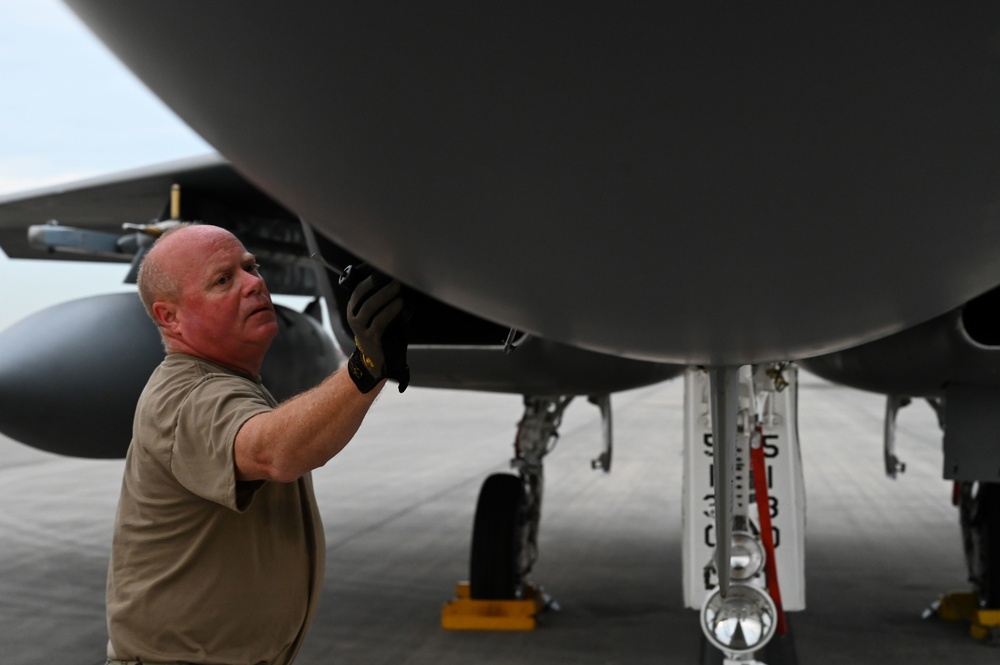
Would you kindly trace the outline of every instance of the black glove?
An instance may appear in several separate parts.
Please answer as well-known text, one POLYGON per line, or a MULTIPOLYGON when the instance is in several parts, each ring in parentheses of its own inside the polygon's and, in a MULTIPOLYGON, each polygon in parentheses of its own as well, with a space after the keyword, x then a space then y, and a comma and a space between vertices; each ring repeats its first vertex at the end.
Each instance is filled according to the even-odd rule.
POLYGON ((349 359, 348 364, 350 375, 361 392, 368 393, 385 377, 398 381, 400 393, 405 390, 410 380, 409 370, 406 361, 406 347, 405 314, 400 284, 373 270, 365 264, 348 267, 341 276, 338 284, 353 291, 347 306, 347 321, 355 335, 356 348, 349 359))

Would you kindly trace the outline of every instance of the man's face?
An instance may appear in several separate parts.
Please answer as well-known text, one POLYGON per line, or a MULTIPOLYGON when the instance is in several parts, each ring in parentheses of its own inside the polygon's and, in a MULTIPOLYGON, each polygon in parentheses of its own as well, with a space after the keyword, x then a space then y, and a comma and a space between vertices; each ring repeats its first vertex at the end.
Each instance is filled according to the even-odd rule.
POLYGON ((183 242, 177 243, 181 293, 177 308, 180 332, 184 343, 199 355, 236 367, 244 367, 240 359, 259 353, 261 359, 278 331, 277 320, 269 292, 258 273, 255 259, 232 234, 216 227, 203 226, 183 230, 183 242))

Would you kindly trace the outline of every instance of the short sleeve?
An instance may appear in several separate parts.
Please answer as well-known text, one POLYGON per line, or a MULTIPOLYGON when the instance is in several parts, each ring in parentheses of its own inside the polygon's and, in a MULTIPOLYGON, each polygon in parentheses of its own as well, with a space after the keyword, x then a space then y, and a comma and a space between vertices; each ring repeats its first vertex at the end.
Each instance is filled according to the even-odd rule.
POLYGON ((250 418, 272 408, 255 383, 241 377, 214 374, 197 383, 183 401, 179 410, 171 449, 170 468, 178 482, 193 493, 205 499, 241 512, 250 504, 247 487, 237 488, 233 448, 236 436, 241 426, 250 418))

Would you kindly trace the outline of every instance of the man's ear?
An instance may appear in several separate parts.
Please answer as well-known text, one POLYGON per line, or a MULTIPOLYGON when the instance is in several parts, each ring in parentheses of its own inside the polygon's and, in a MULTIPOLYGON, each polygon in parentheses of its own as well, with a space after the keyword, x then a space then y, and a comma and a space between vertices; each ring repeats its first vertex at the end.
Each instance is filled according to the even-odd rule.
POLYGON ((176 306, 172 303, 161 301, 153 302, 152 311, 159 326, 168 330, 176 333, 180 323, 176 306))

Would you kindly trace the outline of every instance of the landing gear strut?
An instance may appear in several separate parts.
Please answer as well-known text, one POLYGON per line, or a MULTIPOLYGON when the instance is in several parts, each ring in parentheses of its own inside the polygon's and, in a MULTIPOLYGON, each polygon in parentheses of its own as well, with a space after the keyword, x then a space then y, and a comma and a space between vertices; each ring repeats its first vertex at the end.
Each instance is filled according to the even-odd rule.
POLYGON ((972 482, 961 482, 959 492, 959 506, 964 548, 971 581, 975 587, 980 608, 1000 609, 1000 483, 972 482))
POLYGON ((750 664, 762 657, 771 665, 797 663, 794 647, 783 612, 805 608, 804 541, 804 482, 797 438, 797 370, 793 364, 780 364, 687 370, 685 374, 684 536, 683 551, 685 605, 699 611, 706 642, 701 663, 750 664))

